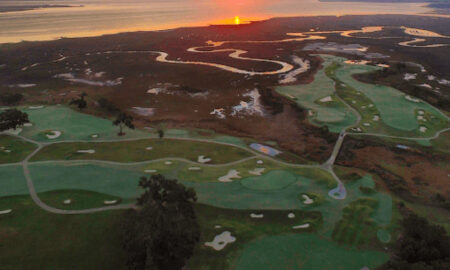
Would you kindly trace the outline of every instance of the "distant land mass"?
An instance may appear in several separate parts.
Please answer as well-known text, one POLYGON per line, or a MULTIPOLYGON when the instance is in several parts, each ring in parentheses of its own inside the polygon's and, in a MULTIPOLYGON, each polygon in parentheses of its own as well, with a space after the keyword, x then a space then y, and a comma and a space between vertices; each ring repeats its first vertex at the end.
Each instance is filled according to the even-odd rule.
POLYGON ((56 5, 48 4, 42 4, 40 5, 18 5, 4 6, 0 6, 0 13, 11 12, 23 11, 39 9, 48 8, 63 8, 78 7, 82 7, 82 5, 64 5, 54 4, 56 5))
POLYGON ((436 13, 443 14, 450 14, 450 1, 448 0, 320 0, 318 1, 325 2, 371 2, 378 3, 376 2, 383 3, 428 3, 428 5, 427 6, 434 9, 436 13))

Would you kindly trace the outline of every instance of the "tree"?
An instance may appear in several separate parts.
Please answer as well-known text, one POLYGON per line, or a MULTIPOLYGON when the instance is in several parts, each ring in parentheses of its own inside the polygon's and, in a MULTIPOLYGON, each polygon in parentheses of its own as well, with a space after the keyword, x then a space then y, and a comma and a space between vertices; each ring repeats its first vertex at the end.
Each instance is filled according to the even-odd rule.
POLYGON ((137 199, 137 209, 132 209, 126 212, 123 227, 123 246, 128 255, 127 262, 128 269, 177 270, 182 269, 188 259, 192 256, 194 247, 199 240, 200 234, 199 226, 197 222, 193 204, 197 200, 195 191, 191 188, 187 188, 175 180, 170 180, 161 175, 154 175, 149 178, 142 177, 138 185, 144 189, 144 193, 137 199))
POLYGON ((0 132, 3 131, 11 129, 15 129, 21 126, 26 123, 29 123, 28 115, 27 114, 16 109, 9 109, 0 113, 0 132))
POLYGON ((161 129, 158 130, 158 135, 161 140, 164 136, 164 131, 161 129))
POLYGON ((23 98, 23 95, 19 93, 15 93, 11 94, 10 93, 6 93, 6 94, 0 96, 0 101, 5 104, 9 106, 11 105, 15 105, 19 103, 23 98))
POLYGON ((416 215, 411 214, 402 221, 403 231, 402 236, 397 243, 395 250, 395 255, 388 263, 388 270, 431 270, 450 269, 450 239, 443 227, 429 224, 427 220, 416 215))
POLYGON ((123 127, 125 126, 131 129, 133 129, 135 128, 132 122, 133 122, 133 117, 122 112, 120 112, 117 116, 116 120, 113 121, 113 125, 118 126, 119 126, 119 131, 118 135, 121 136, 122 136, 126 133, 123 132, 123 127))
POLYGON ((81 110, 87 107, 87 103, 85 99, 85 98, 87 95, 87 94, 83 92, 78 99, 72 99, 69 105, 75 105, 81 110))

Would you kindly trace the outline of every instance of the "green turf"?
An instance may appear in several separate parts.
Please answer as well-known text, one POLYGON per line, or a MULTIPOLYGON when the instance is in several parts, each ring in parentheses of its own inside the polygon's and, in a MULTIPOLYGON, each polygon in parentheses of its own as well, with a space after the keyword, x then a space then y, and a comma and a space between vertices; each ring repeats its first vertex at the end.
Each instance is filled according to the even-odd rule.
POLYGON ((83 215, 57 215, 46 212, 37 207, 28 196, 0 197, 0 209, 13 209, 12 213, 0 217, 0 238, 1 270, 64 269, 125 269, 125 256, 121 248, 119 224, 123 211, 112 211, 83 215))
POLYGON ((196 269, 225 270, 232 269, 231 264, 250 240, 251 241, 265 236, 286 233, 302 233, 315 231, 321 224, 321 217, 320 213, 311 211, 287 210, 282 211, 254 210, 233 210, 218 208, 197 204, 196 211, 199 223, 201 227, 201 239, 195 250, 194 255, 189 261, 187 265, 187 269, 196 269), (203 244, 213 240, 215 236, 225 231, 228 231, 236 238, 235 242, 227 245, 223 250, 217 251, 203 244), (306 223, 310 223, 310 228, 299 230, 293 230, 292 226, 306 223), (260 219, 250 218, 251 213, 261 214, 265 216, 260 219), (296 218, 288 219, 288 213, 294 213, 296 218), (220 229, 215 227, 220 225, 220 229))
POLYGON ((14 165, 15 166, 0 166, 0 197, 18 195, 28 194, 28 190, 25 178, 23 172, 22 166, 18 166, 14 165))
POLYGON ((284 188, 295 182, 297 180, 295 175, 287 171, 280 170, 282 171, 272 171, 268 173, 261 176, 258 176, 246 178, 241 181, 242 185, 250 189, 255 190, 276 190, 284 188))
POLYGON ((361 250, 340 246, 335 243, 312 234, 301 234, 291 235, 287 234, 262 238, 254 241, 246 245, 236 264, 236 270, 301 270, 327 270, 331 269, 338 270, 359 270, 366 266, 373 270, 388 260, 388 255, 382 252, 367 250, 361 250))
POLYGON ((59 190, 83 190, 102 193, 122 198, 124 202, 129 202, 135 199, 141 192, 138 186, 138 183, 141 176, 146 175, 142 172, 133 171, 133 170, 91 165, 66 165, 44 164, 31 164, 29 167, 35 188, 38 193, 59 190))
POLYGON ((202 155, 212 159, 209 163, 214 164, 227 163, 253 156, 253 154, 245 150, 235 147, 220 144, 183 140, 169 139, 146 139, 142 140, 121 142, 87 142, 63 143, 53 144, 45 147, 32 158, 32 161, 49 160, 81 160, 85 159, 94 160, 102 160, 122 162, 136 162, 171 157, 183 158, 197 162, 199 156, 202 155), (92 154, 76 152, 79 150, 88 150, 91 149, 96 151, 92 154), (152 150, 147 150, 146 147, 152 147, 152 150))
POLYGON ((33 127, 24 127, 21 135, 40 141, 49 142, 49 141, 70 140, 94 140, 109 139, 132 138, 137 138, 148 137, 151 135, 142 131, 125 129, 126 135, 121 137, 117 136, 118 131, 118 127, 112 125, 112 121, 108 119, 105 119, 82 113, 63 106, 47 106, 40 109, 34 109, 24 108, 23 111, 27 113, 31 122, 33 123, 33 127), (61 131, 62 135, 58 138, 50 140, 42 132, 53 131, 61 131), (98 138, 93 138, 90 136, 97 134, 98 138))
POLYGON ((36 147, 34 144, 27 142, 16 137, 5 135, 0 135, 0 164, 8 163, 12 163, 19 162, 25 159, 27 155, 31 153, 36 147))
POLYGON ((85 209, 96 208, 105 206, 104 201, 109 201, 116 200, 120 203, 120 198, 118 197, 100 193, 82 190, 57 190, 40 193, 38 194, 39 198, 46 204, 53 207, 60 209, 73 210, 85 209), (70 204, 65 204, 64 201, 69 199, 71 200, 70 204))
MULTIPOLYGON (((314 111, 313 115, 309 117, 310 121, 315 124, 328 126, 329 130, 333 132, 339 132, 344 128, 355 123, 356 123, 356 115, 344 104, 334 97, 333 102, 320 102, 320 99, 329 96, 333 97, 335 92, 333 80, 327 77, 323 69, 318 71, 312 83, 289 86, 281 86, 276 88, 277 92, 295 100, 295 101, 299 106, 314 111)), ((321 55, 325 62, 323 64, 325 67, 331 64, 333 60, 332 56, 321 55)))

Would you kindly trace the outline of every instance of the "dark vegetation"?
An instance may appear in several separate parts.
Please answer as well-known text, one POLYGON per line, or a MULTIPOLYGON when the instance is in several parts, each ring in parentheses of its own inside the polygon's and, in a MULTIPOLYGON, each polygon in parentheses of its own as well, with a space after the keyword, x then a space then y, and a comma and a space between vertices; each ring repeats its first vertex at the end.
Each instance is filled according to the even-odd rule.
POLYGON ((133 117, 122 112, 120 112, 117 116, 117 118, 113 121, 113 125, 118 126, 119 126, 119 131, 118 135, 121 136, 125 135, 126 134, 122 131, 125 126, 131 129, 134 129, 135 127, 133 123, 133 117))
POLYGON ((9 109, 0 113, 0 132, 3 131, 11 129, 15 129, 23 125, 24 124, 29 122, 28 116, 27 114, 16 109, 9 109))
POLYGON ((8 106, 15 105, 19 104, 22 100, 23 99, 23 95, 19 93, 8 93, 0 95, 0 102, 3 104, 8 106))
POLYGON ((87 103, 85 99, 86 96, 87 98, 87 94, 86 93, 82 93, 77 99, 72 99, 69 104, 70 105, 75 105, 80 110, 82 110, 87 107, 87 103))
POLYGON ((132 209, 126 212, 124 219, 123 230, 123 246, 127 254, 127 263, 128 269, 176 270, 182 269, 188 260, 193 254, 194 247, 200 238, 200 228, 196 216, 194 208, 194 203, 197 199, 195 191, 191 188, 186 188, 175 180, 170 180, 161 175, 154 175, 149 178, 142 177, 139 184, 145 191, 137 200, 137 209, 132 209))
POLYGON ((113 103, 111 101, 107 99, 102 97, 97 102, 100 108, 111 114, 115 114, 119 113, 120 109, 113 103))

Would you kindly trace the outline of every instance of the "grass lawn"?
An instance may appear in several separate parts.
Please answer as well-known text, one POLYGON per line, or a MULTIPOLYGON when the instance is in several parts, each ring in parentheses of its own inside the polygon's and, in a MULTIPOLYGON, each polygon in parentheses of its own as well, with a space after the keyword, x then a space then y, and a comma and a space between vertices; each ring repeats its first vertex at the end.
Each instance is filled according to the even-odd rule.
POLYGON ((21 195, 28 194, 28 189, 25 178, 23 172, 23 167, 18 165, 13 165, 11 166, 0 166, 0 197, 16 195, 21 195))
POLYGON ((105 206, 104 201, 111 201, 116 200, 119 204, 122 198, 115 196, 113 196, 96 192, 81 190, 55 190, 57 191, 52 191, 40 193, 38 195, 41 200, 48 205, 60 209, 71 210, 75 210, 95 208, 105 206), (65 204, 64 201, 69 199, 71 200, 70 204, 65 204))
POLYGON ((37 147, 34 144, 24 141, 19 138, 11 136, 5 135, 0 135, 0 164, 11 163, 19 162, 25 159, 27 155, 31 153, 37 147))
POLYGON ((63 143, 53 144, 45 147, 32 158, 32 161, 51 160, 102 160, 122 162, 136 162, 171 157, 183 158, 197 162, 199 156, 203 155, 211 159, 210 164, 218 164, 231 162, 252 156, 254 155, 249 152, 239 148, 225 145, 210 143, 180 140, 170 139, 145 139, 143 140, 120 142, 89 142, 63 143), (79 150, 91 150, 95 150, 94 154, 84 153, 78 153, 79 150), (148 146, 153 148, 147 151, 148 146))
POLYGON ((233 269, 232 265, 236 258, 242 251, 246 244, 253 240, 270 235, 274 235, 286 233, 302 233, 314 231, 321 226, 322 220, 321 216, 319 212, 308 212, 296 210, 291 211, 289 210, 273 211, 269 210, 232 210, 220 208, 216 208, 200 204, 195 207, 202 232, 200 242, 195 251, 194 256, 190 259, 187 265, 188 269, 205 269, 218 270, 233 269), (227 245, 223 250, 217 251, 203 244, 212 241, 214 237, 225 231, 229 231, 236 241, 227 245), (292 226, 309 223, 311 228, 296 230, 292 229, 292 226), (262 214, 264 218, 250 218, 251 213, 256 214, 262 214), (294 218, 288 218, 288 213, 294 213, 294 218))
POLYGON ((125 269, 124 261, 124 254, 121 249, 119 224, 123 211, 112 211, 82 215, 57 215, 46 212, 37 207, 28 196, 0 197, 0 209, 13 209, 12 213, 0 216, 0 242, 1 270, 44 269, 125 269))

